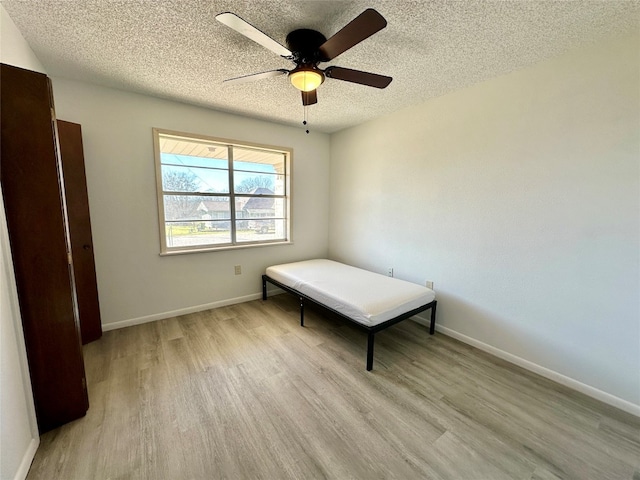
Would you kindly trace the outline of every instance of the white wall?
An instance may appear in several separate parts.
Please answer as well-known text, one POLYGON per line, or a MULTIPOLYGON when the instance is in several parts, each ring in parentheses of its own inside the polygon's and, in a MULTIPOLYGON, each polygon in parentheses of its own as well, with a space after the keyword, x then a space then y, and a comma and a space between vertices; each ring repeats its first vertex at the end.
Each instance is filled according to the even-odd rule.
POLYGON ((417 282, 434 281, 438 300, 438 321, 442 330, 568 383, 600 398, 640 415, 639 214, 639 155, 640 149, 639 40, 637 35, 616 39, 430 101, 333 135, 331 149, 330 257, 384 273, 391 266, 398 277, 417 282))
POLYGON ((19 67, 43 73, 46 73, 45 69, 28 44, 2 5, 0 5, 0 59, 2 63, 19 67))
POLYGON ((3 204, 1 204, 0 215, 0 386, 0 479, 25 478, 39 441, 37 425, 24 344, 24 340, 16 289, 3 204))
MULTIPOLYGON (((18 303, 3 200, 0 191, 0 479, 24 479, 39 443, 39 439, 24 343, 24 339, 18 303)), ((0 4, 0 62, 42 72, 44 69, 2 6, 0 4)))
POLYGON ((328 199, 330 139, 328 135, 315 133, 305 135, 304 130, 250 119, 179 103, 62 79, 53 78, 53 87, 57 118, 82 124, 87 180, 102 319, 105 330, 195 310, 258 297, 261 290, 260 276, 269 264, 328 255, 328 199), (152 134, 152 127, 293 148, 292 173, 293 207, 293 245, 273 246, 159 257, 159 235, 152 134), (233 275, 235 264, 242 264, 242 276, 233 275))

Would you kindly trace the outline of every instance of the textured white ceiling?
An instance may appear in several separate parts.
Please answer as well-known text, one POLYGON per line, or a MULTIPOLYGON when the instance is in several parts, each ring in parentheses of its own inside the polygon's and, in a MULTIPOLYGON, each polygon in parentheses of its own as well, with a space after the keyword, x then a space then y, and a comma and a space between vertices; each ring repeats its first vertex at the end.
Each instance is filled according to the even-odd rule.
POLYGON ((239 85, 222 84, 224 79, 280 68, 292 69, 292 64, 213 19, 219 12, 232 11, 284 45, 287 33, 297 28, 313 28, 329 37, 368 7, 376 8, 386 19, 389 26, 322 67, 335 65, 392 76, 394 80, 385 91, 328 78, 318 90, 318 104, 307 109, 311 130, 333 132, 428 99, 521 68, 613 35, 621 35, 640 28, 640 3, 636 1, 478 1, 404 1, 400 0, 358 1, 263 0, 259 1, 179 0, 4 0, 0 1, 50 75, 133 91, 302 127, 303 111, 299 92, 292 87, 285 76, 239 85))

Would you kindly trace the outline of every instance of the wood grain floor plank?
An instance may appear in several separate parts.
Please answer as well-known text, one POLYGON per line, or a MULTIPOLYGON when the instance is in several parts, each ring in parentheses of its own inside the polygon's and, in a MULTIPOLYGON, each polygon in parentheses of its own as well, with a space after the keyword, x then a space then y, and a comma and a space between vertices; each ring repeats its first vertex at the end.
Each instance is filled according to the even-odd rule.
POLYGON ((407 320, 377 335, 374 371, 364 370, 366 334, 315 308, 307 308, 304 328, 300 327, 297 298, 282 294, 265 301, 254 301, 108 332, 84 349, 91 408, 84 418, 43 435, 27 479, 32 480, 296 479, 353 478, 532 480, 583 479, 640 480, 640 420, 443 335, 429 336, 426 327, 407 320))

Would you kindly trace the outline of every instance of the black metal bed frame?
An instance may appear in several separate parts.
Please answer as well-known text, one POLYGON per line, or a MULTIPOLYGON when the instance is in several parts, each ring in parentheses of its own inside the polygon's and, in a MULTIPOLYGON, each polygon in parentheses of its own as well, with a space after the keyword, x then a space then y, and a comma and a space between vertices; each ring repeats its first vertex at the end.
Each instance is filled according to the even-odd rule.
POLYGON ((429 332, 432 336, 435 332, 435 322, 437 301, 436 300, 381 323, 373 326, 368 326, 356 321, 340 312, 325 305, 300 292, 277 281, 271 278, 266 275, 262 275, 262 299, 267 301, 267 281, 278 287, 298 297, 300 301, 300 325, 304 327, 304 302, 307 301, 337 315, 342 318, 347 320, 355 325, 359 328, 368 332, 366 370, 371 371, 373 367, 374 334, 426 310, 431 309, 431 315, 429 332))

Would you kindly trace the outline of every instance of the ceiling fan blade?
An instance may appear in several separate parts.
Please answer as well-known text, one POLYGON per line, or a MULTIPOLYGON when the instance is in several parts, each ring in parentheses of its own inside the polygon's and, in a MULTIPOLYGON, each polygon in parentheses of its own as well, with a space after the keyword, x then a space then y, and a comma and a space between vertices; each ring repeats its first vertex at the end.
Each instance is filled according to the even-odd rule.
POLYGON ((253 74, 243 76, 224 80, 224 83, 228 83, 237 84, 250 82, 283 75, 289 73, 289 71, 285 69, 277 69, 279 70, 274 70, 253 74))
POLYGON ((392 77, 356 70, 331 66, 326 69, 324 73, 327 77, 345 81, 364 85, 382 89, 387 87, 392 82, 392 77))
POLYGON ((380 30, 386 27, 387 23, 380 13, 373 9, 369 8, 359 15, 320 46, 319 50, 323 57, 323 61, 327 61, 332 59, 369 37, 380 30))
POLYGON ((306 92, 302 91, 302 102, 304 106, 312 105, 317 103, 317 91, 315 90, 314 90, 306 92))
POLYGON ((283 57, 290 57, 292 52, 238 16, 230 12, 226 12, 218 15, 214 18, 220 22, 250 39, 266 48, 283 57))

